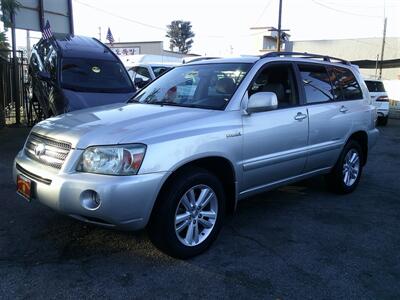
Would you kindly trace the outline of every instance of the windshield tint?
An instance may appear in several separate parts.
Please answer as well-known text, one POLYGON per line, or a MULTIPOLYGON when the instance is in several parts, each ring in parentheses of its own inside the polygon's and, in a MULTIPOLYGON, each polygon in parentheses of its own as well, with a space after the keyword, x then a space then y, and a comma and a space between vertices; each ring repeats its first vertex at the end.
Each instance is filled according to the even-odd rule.
POLYGON ((369 91, 370 92, 385 92, 385 89, 383 83, 379 81, 365 81, 366 84, 369 91))
POLYGON ((113 61, 107 61, 86 59, 70 58, 66 58, 62 61, 61 84, 63 88, 68 89, 85 92, 114 93, 125 93, 133 91, 133 87, 125 69, 121 63, 113 61))
POLYGON ((132 101, 143 103, 169 105, 204 108, 222 110, 224 109, 236 90, 238 86, 251 67, 251 64, 229 63, 225 64, 188 65, 176 68, 170 71, 152 83, 140 92, 132 101))

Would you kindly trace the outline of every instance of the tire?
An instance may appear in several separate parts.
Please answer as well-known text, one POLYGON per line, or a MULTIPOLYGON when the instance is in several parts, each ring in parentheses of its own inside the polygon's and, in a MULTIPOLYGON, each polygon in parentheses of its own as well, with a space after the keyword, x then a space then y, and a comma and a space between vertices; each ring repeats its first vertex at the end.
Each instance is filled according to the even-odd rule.
POLYGON ((386 126, 388 122, 388 116, 384 116, 386 117, 381 117, 379 122, 381 126, 386 126))
POLYGON ((336 193, 343 194, 347 194, 353 192, 356 188, 360 180, 362 172, 363 166, 363 155, 362 149, 358 142, 354 140, 350 140, 345 146, 335 166, 332 170, 330 174, 326 176, 327 182, 332 191, 336 193))
POLYGON ((148 230, 150 238, 154 245, 162 251, 173 257, 184 259, 195 256, 205 251, 213 242, 217 238, 224 220, 225 212, 225 194, 221 183, 216 176, 206 170, 199 168, 192 168, 180 173, 170 182, 166 188, 161 190, 161 194, 154 208, 149 225, 148 230), (203 210, 196 210, 189 205, 195 203, 189 200, 193 194, 197 203, 201 194, 203 194, 203 199, 209 199, 198 206, 203 206, 203 210), (196 236, 196 227, 199 233, 196 236))

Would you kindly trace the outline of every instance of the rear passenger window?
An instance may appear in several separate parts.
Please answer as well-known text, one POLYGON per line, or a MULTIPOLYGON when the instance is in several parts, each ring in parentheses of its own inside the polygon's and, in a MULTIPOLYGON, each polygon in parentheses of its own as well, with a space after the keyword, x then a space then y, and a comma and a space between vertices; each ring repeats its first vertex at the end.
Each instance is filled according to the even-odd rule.
POLYGON ((363 95, 360 87, 353 73, 349 70, 345 68, 335 67, 334 70, 335 73, 342 90, 342 100, 358 100, 363 99, 363 95))
POLYGON ((334 99, 334 95, 332 93, 332 88, 329 76, 325 67, 318 65, 299 65, 299 69, 301 76, 301 80, 303 84, 304 89, 307 103, 315 103, 332 101, 334 99))

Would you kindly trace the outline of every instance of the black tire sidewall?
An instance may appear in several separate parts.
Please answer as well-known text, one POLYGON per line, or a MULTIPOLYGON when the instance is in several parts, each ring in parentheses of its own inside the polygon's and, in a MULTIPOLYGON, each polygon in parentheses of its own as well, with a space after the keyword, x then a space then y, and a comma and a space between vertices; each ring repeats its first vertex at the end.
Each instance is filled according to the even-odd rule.
POLYGON ((216 238, 222 226, 225 212, 225 196, 223 187, 218 178, 211 173, 205 170, 196 168, 196 169, 183 173, 173 180, 159 200, 161 201, 152 217, 150 228, 151 237, 155 245, 165 252, 174 257, 181 258, 188 258, 199 254, 205 251, 213 242, 216 238), (187 246, 181 243, 175 233, 175 213, 178 205, 181 198, 190 188, 202 184, 209 186, 216 194, 218 201, 218 210, 217 219, 213 229, 209 236, 200 244, 196 246, 187 246))

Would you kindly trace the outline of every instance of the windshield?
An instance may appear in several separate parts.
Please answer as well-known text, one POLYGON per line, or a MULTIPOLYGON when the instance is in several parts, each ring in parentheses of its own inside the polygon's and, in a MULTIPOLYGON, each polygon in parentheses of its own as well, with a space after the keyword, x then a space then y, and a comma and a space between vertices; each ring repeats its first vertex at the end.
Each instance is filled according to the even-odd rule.
POLYGON ((223 63, 221 64, 189 65, 176 68, 165 74, 142 90, 132 101, 142 103, 169 105, 189 107, 206 108, 210 109, 223 110, 226 106, 244 77, 252 66, 251 64, 229 63, 223 63))
POLYGON ((369 91, 370 92, 385 92, 385 89, 383 83, 379 81, 365 81, 366 84, 369 91))
POLYGON ((135 91, 125 69, 121 63, 113 61, 107 61, 87 59, 71 58, 64 58, 62 62, 61 82, 62 88, 85 92, 112 93, 126 93, 135 91))

